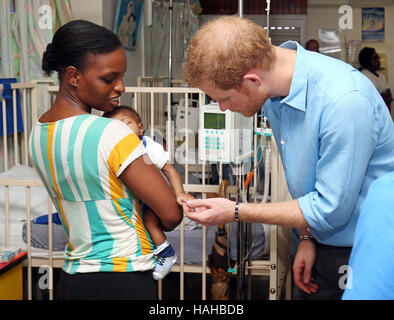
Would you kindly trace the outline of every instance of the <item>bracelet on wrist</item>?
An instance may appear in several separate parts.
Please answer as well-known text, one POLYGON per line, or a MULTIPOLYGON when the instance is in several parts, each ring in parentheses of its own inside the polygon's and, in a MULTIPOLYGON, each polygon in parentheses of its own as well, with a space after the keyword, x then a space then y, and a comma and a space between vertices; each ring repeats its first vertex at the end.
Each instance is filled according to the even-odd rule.
POLYGON ((239 202, 237 199, 235 206, 234 215, 235 221, 239 222, 240 221, 239 216, 239 202))
POLYGON ((301 235, 299 236, 299 240, 309 240, 313 239, 313 237, 310 233, 310 235, 301 235))

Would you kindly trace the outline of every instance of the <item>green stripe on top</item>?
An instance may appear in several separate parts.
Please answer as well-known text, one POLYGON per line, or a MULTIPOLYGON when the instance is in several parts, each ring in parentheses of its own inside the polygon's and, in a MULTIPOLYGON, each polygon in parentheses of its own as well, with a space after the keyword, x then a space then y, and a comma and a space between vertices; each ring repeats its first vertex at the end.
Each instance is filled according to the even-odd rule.
POLYGON ((75 201, 75 197, 67 180, 65 176, 62 160, 62 133, 64 121, 60 121, 57 125, 55 139, 55 152, 54 154, 56 166, 56 171, 59 189, 65 200, 75 201))
POLYGON ((107 118, 103 118, 97 117, 90 125, 86 132, 82 147, 84 151, 82 155, 81 154, 83 163, 89 163, 89 166, 84 166, 83 169, 84 180, 85 180, 89 195, 91 200, 99 200, 105 198, 105 194, 101 183, 99 184, 96 182, 102 180, 99 178, 103 175, 100 172, 98 164, 98 156, 99 142, 104 130, 107 126, 112 120, 107 118))
MULTIPOLYGON (((41 171, 38 161, 35 147, 34 146, 35 141, 36 137, 36 131, 40 128, 35 127, 37 128, 32 130, 31 147, 31 151, 32 159, 34 163, 36 171, 40 177, 40 178, 44 185, 49 195, 52 197, 52 191, 49 187, 46 180, 45 180, 42 172, 41 171)), ((37 131, 41 132, 40 130, 37 131)))
POLYGON ((57 201, 53 201, 53 203, 55 206, 58 213, 58 215, 62 223, 62 226, 66 234, 67 240, 68 241, 66 246, 66 250, 67 252, 71 252, 71 249, 69 247, 69 231, 66 226, 66 224, 63 218, 63 214, 61 212, 59 204, 62 201, 59 199, 55 200, 57 201))
POLYGON ((127 264, 126 268, 126 272, 130 272, 134 271, 134 267, 133 269, 131 258, 129 258, 127 264))
POLYGON ((111 202, 114 209, 117 214, 122 220, 125 223, 129 226, 135 229, 133 218, 133 205, 131 201, 132 200, 125 198, 127 199, 118 199, 119 205, 122 211, 123 215, 118 211, 115 205, 113 200, 111 198, 111 202))
POLYGON ((114 244, 114 240, 110 233, 107 230, 102 220, 95 201, 85 201, 84 203, 86 208, 89 224, 91 235, 92 243, 92 247, 90 251, 83 259, 89 260, 90 259, 98 259, 100 260, 105 259, 107 254, 113 250, 114 244))
POLYGON ((82 198, 83 200, 83 196, 81 191, 79 185, 75 170, 74 153, 75 149, 74 151, 77 136, 80 128, 85 120, 88 120, 86 119, 92 116, 93 115, 82 115, 75 117, 75 120, 74 120, 70 131, 68 148, 67 153, 67 162, 69 166, 69 170, 71 178, 81 200, 82 198))

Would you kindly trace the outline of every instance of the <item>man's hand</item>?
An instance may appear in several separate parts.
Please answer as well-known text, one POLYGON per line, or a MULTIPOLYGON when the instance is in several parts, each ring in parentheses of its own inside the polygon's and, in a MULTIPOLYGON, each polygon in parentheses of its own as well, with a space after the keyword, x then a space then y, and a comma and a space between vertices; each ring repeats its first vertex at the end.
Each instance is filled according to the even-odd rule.
POLYGON ((183 209, 186 216, 192 220, 207 226, 218 224, 223 224, 228 223, 234 221, 235 202, 224 198, 211 198, 209 199, 200 199, 190 200, 184 203, 183 204, 183 209))
POLYGON ((314 280, 311 276, 311 270, 314 264, 316 256, 316 252, 315 245, 312 240, 301 240, 298 246, 297 252, 294 260, 293 267, 294 283, 303 291, 309 294, 316 292, 318 288, 317 284, 312 281, 314 280))

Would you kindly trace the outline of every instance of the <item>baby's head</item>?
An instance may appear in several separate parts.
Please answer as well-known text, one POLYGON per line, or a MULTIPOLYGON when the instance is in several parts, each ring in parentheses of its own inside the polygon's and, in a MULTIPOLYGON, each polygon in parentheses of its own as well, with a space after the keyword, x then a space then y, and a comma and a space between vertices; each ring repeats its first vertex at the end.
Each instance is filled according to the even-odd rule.
POLYGON ((126 106, 120 106, 109 112, 104 113, 103 116, 104 117, 120 120, 129 126, 134 133, 135 133, 140 139, 143 134, 144 130, 142 121, 141 120, 140 115, 135 110, 130 108, 126 106))

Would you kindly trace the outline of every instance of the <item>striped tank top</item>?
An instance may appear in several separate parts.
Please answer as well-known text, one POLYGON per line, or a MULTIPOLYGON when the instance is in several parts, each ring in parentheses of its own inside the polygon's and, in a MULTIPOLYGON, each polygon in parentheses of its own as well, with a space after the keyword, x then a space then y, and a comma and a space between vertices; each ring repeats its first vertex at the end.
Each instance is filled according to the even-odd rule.
POLYGON ((117 179, 124 169, 133 161, 146 152, 142 143, 122 121, 91 115, 80 115, 49 123, 36 122, 31 132, 29 144, 30 157, 37 172, 44 184, 60 216, 68 241, 65 248, 65 262, 62 269, 69 274, 104 271, 111 272, 145 271, 154 268, 155 260, 153 253, 154 245, 144 226, 139 207, 139 200, 117 179))

